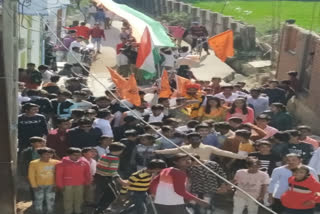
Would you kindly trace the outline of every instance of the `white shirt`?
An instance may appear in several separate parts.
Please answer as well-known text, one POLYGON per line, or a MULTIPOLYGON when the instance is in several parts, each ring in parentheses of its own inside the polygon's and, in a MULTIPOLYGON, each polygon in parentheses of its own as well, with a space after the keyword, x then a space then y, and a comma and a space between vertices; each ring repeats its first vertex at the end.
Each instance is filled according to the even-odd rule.
POLYGON ((108 154, 110 152, 108 148, 104 148, 100 146, 95 146, 97 147, 93 147, 97 150, 98 154, 99 158, 100 158, 104 155, 108 154))
POLYGON ((42 73, 42 80, 43 84, 50 82, 50 78, 55 74, 52 72, 53 71, 47 70, 46 71, 42 73))
POLYGON ((97 11, 95 6, 91 6, 90 8, 89 6, 88 13, 93 15, 93 13, 94 15, 97 11))
POLYGON ((158 122, 162 122, 162 121, 164 117, 164 113, 159 114, 161 115, 155 116, 152 114, 151 113, 148 121, 149 123, 158 122))
POLYGON ((100 118, 98 118, 94 120, 93 125, 94 128, 98 128, 102 131, 103 135, 105 135, 109 137, 113 137, 113 134, 111 126, 109 120, 107 120, 100 118))
POLYGON ((317 175, 320 175, 320 163, 319 165, 320 161, 320 148, 319 148, 317 149, 316 149, 309 163, 309 166, 313 168, 314 169, 315 169, 317 175))
POLYGON ((92 108, 93 104, 87 101, 83 100, 80 102, 75 102, 75 101, 73 102, 76 110, 77 109, 87 110, 92 108))
POLYGON ((219 98, 225 100, 226 103, 233 103, 240 95, 236 93, 232 93, 231 96, 227 97, 224 97, 226 96, 222 93, 224 92, 221 92, 215 95, 214 96, 219 98))
POLYGON ((72 42, 69 47, 69 52, 70 50, 71 52, 74 47, 78 47, 81 48, 83 46, 81 42, 79 42, 76 40, 72 42))

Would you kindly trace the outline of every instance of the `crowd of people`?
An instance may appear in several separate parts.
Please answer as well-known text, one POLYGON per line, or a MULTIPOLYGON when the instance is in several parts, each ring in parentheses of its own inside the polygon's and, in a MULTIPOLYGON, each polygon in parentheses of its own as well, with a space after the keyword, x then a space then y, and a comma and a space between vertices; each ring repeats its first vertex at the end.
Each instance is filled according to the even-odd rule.
MULTIPOLYGON (((186 85, 186 94, 178 97, 158 97, 159 83, 147 91, 155 94, 152 102, 145 101, 146 89, 139 90, 141 105, 137 107, 119 96, 116 88, 106 91, 104 96, 95 97, 86 85, 85 80, 75 72, 74 65, 67 64, 60 72, 51 72, 47 66, 41 64, 37 70, 35 64, 29 63, 26 69, 19 69, 19 102, 21 113, 18 117, 18 172, 21 177, 27 179, 31 188, 34 209, 37 214, 56 213, 56 191, 62 192, 64 214, 81 214, 86 206, 92 208, 95 214, 101 214, 107 211, 124 214, 135 212, 139 214, 155 213, 162 214, 183 214, 191 211, 195 214, 215 213, 215 205, 214 197, 224 196, 233 193, 233 214, 242 214, 246 208, 248 214, 258 214, 259 206, 253 199, 259 201, 277 213, 294 214, 313 214, 319 198, 320 186, 318 181, 320 173, 320 155, 319 142, 308 125, 297 124, 285 106, 299 89, 297 72, 289 72, 287 81, 270 80, 258 88, 246 88, 244 81, 233 85, 221 83, 221 78, 215 76, 209 81, 198 81, 188 66, 181 66, 175 71, 170 72, 170 85, 173 92, 177 89, 176 76, 181 76, 192 81, 186 85), (58 84, 61 75, 71 78, 63 85, 58 84), (117 202, 123 206, 121 211, 113 211, 117 202), (246 194, 233 186, 243 189, 246 194)), ((128 64, 134 64, 135 40, 131 35, 129 23, 125 22, 120 37, 122 43, 117 45, 117 54, 125 53, 133 63, 124 62, 124 58, 118 57, 118 72, 125 77, 136 70, 128 64)), ((100 16, 92 7, 89 11, 89 19, 94 19, 96 29, 106 21, 103 10, 99 9, 100 16)), ((71 31, 80 39, 83 23, 71 31)), ((76 43, 81 41, 76 39, 70 43, 71 49, 77 47, 76 43)), ((174 66, 166 64, 173 71, 174 66)), ((170 51, 163 49, 164 55, 170 51)), ((106 26, 110 28, 110 19, 106 26)))

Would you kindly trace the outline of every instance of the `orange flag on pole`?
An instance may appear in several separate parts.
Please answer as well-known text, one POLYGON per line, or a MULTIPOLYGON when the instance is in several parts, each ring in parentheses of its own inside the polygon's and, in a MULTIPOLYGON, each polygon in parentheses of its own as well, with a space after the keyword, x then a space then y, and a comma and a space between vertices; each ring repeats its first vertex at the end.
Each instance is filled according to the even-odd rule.
POLYGON ((208 44, 214 51, 216 56, 224 62, 225 62, 228 57, 230 57, 234 56, 233 37, 233 32, 230 30, 229 30, 222 33, 212 37, 208 39, 208 44))
POLYGON ((161 78, 161 82, 160 89, 159 98, 168 98, 170 97, 172 93, 171 88, 169 82, 168 72, 165 70, 164 70, 161 78))
POLYGON ((186 94, 187 89, 186 86, 191 83, 192 83, 191 80, 184 78, 178 75, 176 75, 177 91, 177 95, 180 96, 185 96, 186 94))
POLYGON ((124 95, 124 86, 126 86, 128 81, 129 80, 127 80, 123 77, 116 71, 112 69, 109 67, 107 67, 109 72, 110 72, 111 78, 114 83, 115 84, 119 94, 122 99, 124 95))
POLYGON ((136 78, 135 80, 134 74, 131 74, 131 75, 127 81, 127 84, 125 85, 123 85, 123 90, 124 94, 123 99, 125 99, 129 101, 131 103, 136 106, 140 106, 141 104, 141 99, 139 95, 139 89, 137 85, 136 78))

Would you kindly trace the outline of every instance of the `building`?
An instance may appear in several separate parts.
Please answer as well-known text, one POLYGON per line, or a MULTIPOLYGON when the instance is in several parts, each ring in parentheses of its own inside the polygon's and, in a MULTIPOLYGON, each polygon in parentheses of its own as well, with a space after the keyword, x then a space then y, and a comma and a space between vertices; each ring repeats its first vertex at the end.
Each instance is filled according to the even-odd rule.
POLYGON ((311 125, 316 133, 320 134, 320 111, 320 40, 320 36, 313 32, 301 28, 294 25, 285 25, 282 32, 278 67, 276 76, 280 80, 288 79, 287 71, 297 71, 300 84, 300 88, 294 101, 293 108, 289 108, 293 111, 299 122, 311 125))

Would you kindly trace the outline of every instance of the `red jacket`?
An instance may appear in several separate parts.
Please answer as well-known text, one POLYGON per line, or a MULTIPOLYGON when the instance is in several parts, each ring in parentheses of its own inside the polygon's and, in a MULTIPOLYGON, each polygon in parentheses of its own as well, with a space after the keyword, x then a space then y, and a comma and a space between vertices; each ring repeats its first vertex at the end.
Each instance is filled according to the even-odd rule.
POLYGON ((70 30, 74 30, 78 31, 76 33, 77 36, 81 36, 85 38, 87 40, 89 39, 90 33, 90 28, 89 28, 85 26, 74 26, 76 27, 66 28, 66 29, 70 30))
POLYGON ((82 157, 77 161, 75 162, 70 160, 69 157, 63 157, 62 162, 56 165, 56 186, 60 188, 62 188, 65 186, 75 186, 86 185, 90 184, 91 180, 90 168, 87 162, 83 161, 82 157))
POLYGON ((314 208, 316 203, 320 203, 320 198, 315 194, 320 191, 320 183, 317 181, 315 179, 311 174, 309 177, 302 181, 296 181, 294 176, 290 177, 289 180, 289 190, 282 195, 281 197, 281 201, 283 205, 287 208, 301 210, 314 208), (303 203, 307 201, 313 201, 314 203, 314 204, 313 204, 309 206, 305 206, 303 203))
POLYGON ((47 146, 55 150, 58 157, 61 158, 62 158, 67 155, 67 150, 69 147, 67 140, 67 134, 68 130, 65 132, 59 131, 59 129, 55 129, 50 131, 47 137, 47 146))

